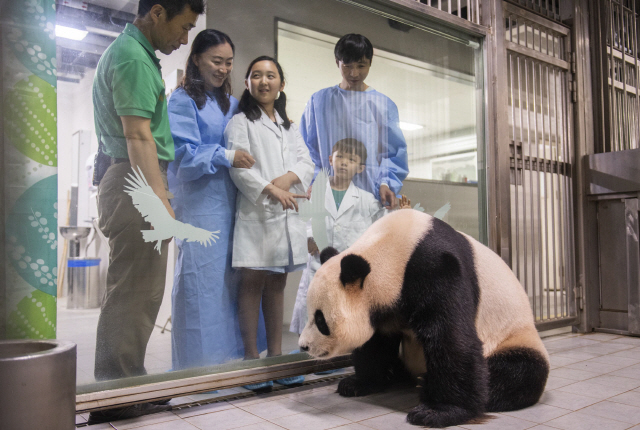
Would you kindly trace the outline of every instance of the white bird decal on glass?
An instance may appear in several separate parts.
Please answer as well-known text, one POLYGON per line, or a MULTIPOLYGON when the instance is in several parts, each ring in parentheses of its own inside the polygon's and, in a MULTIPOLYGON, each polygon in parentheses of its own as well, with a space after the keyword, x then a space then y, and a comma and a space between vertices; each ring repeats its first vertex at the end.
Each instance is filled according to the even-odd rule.
POLYGON ((125 192, 131 196, 134 205, 146 221, 151 223, 153 230, 142 230, 142 235, 145 242, 156 242, 155 249, 161 254, 161 241, 174 237, 191 242, 197 242, 207 247, 213 240, 214 244, 219 237, 220 230, 212 232, 204 229, 195 227, 189 224, 181 222, 172 218, 162 201, 154 192, 146 180, 141 170, 137 171, 134 169, 132 174, 126 179, 130 186, 125 186, 125 192))
MULTIPOLYGON (((448 201, 447 203, 437 210, 433 215, 433 217, 437 218, 442 220, 451 208, 451 205, 448 201)), ((420 205, 422 204, 418 203, 412 208, 421 212, 425 212, 425 209, 420 205)))
POLYGON ((300 201, 299 206, 300 219, 305 221, 311 220, 313 237, 320 251, 329 245, 326 230, 325 217, 327 213, 325 206, 325 195, 329 179, 328 170, 321 169, 314 180, 309 201, 300 201))
POLYGON ((425 209, 420 205, 422 204, 418 203, 413 207, 413 209, 421 212, 425 212, 425 209))
POLYGON ((450 202, 448 202, 440 208, 434 213, 434 217, 442 220, 447 213, 448 213, 451 208, 451 206, 450 202))

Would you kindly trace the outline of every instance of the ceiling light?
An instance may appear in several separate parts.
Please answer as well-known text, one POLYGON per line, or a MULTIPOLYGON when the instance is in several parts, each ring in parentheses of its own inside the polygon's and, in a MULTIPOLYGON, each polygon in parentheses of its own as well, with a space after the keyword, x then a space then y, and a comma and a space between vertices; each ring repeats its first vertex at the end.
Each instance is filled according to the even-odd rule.
POLYGON ((399 121, 399 126, 401 130, 409 131, 413 131, 425 128, 421 125, 415 124, 399 121))
POLYGON ((94 33, 101 35, 106 36, 113 38, 117 38, 121 33, 116 31, 108 30, 101 28, 91 26, 87 26, 86 28, 89 32, 94 33))
POLYGON ((60 25, 55 25, 55 33, 57 37, 60 37, 78 41, 84 39, 88 33, 88 31, 60 25))

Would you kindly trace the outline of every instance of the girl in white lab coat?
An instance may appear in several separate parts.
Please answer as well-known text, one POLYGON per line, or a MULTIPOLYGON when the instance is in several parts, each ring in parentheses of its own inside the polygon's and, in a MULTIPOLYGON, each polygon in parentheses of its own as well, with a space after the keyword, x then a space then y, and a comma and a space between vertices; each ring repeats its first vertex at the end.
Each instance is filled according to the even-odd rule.
POLYGON ((256 342, 259 313, 261 302, 267 332, 268 356, 281 355, 284 291, 287 273, 303 269, 307 260, 307 240, 305 223, 298 217, 298 199, 303 199, 313 177, 314 167, 307 148, 296 126, 290 122, 285 109, 286 97, 283 91, 285 84, 283 71, 275 59, 264 56, 256 59, 251 63, 245 77, 246 88, 239 103, 240 112, 231 119, 225 131, 227 146, 230 150, 244 149, 254 157, 256 163, 249 169, 230 169, 231 178, 238 188, 232 266, 240 269, 242 277, 238 301, 241 333, 243 339, 245 360, 259 358, 256 342))

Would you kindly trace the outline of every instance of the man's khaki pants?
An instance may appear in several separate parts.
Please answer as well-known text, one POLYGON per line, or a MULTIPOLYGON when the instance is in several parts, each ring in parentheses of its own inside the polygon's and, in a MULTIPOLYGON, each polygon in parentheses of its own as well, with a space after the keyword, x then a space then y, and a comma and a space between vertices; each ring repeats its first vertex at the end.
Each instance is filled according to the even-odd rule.
MULTIPOLYGON (((110 250, 106 292, 99 319, 97 330, 95 365, 95 380, 112 379, 146 374, 144 363, 146 348, 156 320, 164 292, 167 263, 168 240, 161 245, 161 255, 154 248, 155 242, 144 242, 141 231, 150 229, 151 225, 145 221, 133 204, 131 196, 124 192, 125 185, 129 185, 124 179, 133 170, 128 162, 111 165, 99 185, 98 198, 99 227, 109 242, 110 250)), ((161 169, 166 185, 166 172, 161 169)))

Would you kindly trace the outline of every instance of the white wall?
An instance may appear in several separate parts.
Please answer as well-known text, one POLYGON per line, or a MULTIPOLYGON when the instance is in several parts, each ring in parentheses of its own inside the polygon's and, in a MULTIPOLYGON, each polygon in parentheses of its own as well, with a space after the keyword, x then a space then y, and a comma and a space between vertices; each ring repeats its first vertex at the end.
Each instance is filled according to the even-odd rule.
MULTIPOLYGON (((375 47, 396 53, 408 55, 415 59, 466 74, 473 74, 474 68, 473 56, 469 55, 473 49, 460 43, 414 28, 405 33, 391 28, 388 23, 387 18, 335 0, 315 0, 311 1, 291 0, 266 1, 262 0, 209 0, 207 12, 207 27, 217 29, 228 34, 236 45, 236 55, 234 64, 233 83, 234 95, 240 96, 244 87, 243 78, 249 63, 255 58, 261 55, 275 56, 278 48, 276 44, 276 20, 282 20, 296 25, 318 30, 334 36, 341 36, 348 33, 359 33, 367 36, 375 47)), ((373 72, 376 63, 374 57, 373 72)))

